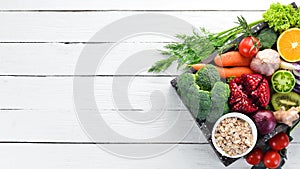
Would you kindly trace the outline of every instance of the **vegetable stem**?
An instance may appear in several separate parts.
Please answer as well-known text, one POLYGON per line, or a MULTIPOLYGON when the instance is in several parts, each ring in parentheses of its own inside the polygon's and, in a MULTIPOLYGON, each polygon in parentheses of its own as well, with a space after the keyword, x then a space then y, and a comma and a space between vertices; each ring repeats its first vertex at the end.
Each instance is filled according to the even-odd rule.
POLYGON ((238 28, 240 28, 240 26, 236 26, 236 27, 231 28, 227 30, 221 32, 217 34, 216 33, 216 37, 220 37, 220 36, 229 32, 238 28))
MULTIPOLYGON (((218 38, 225 34, 227 34, 231 32, 232 34, 235 33, 241 33, 241 31, 240 31, 242 28, 240 25, 238 26, 236 26, 232 28, 225 30, 214 35, 213 38, 218 38)), ((259 23, 265 21, 262 19, 255 21, 247 25, 250 27, 254 26, 259 23)))

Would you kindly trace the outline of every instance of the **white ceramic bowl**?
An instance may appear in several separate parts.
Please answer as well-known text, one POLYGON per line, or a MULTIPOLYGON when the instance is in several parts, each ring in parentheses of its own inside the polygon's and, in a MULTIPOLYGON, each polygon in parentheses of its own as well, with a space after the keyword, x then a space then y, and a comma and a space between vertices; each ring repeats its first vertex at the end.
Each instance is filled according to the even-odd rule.
POLYGON ((229 157, 232 158, 237 158, 242 157, 248 154, 254 147, 257 141, 257 129, 255 123, 247 116, 241 113, 236 112, 232 112, 227 114, 226 114, 219 118, 215 124, 214 125, 212 132, 212 142, 217 151, 223 156, 229 157), (249 147, 249 148, 245 153, 233 156, 231 156, 224 152, 221 148, 216 145, 216 141, 214 135, 215 135, 215 131, 220 122, 225 119, 231 117, 236 117, 245 121, 250 125, 252 131, 253 139, 253 143, 251 147, 249 147))

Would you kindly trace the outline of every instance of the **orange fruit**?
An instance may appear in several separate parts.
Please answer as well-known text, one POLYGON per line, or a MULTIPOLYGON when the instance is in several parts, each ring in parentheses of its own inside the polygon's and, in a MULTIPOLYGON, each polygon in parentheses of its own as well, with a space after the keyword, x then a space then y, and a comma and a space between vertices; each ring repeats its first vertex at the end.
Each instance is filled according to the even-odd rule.
POLYGON ((285 60, 289 62, 295 62, 300 61, 300 29, 298 28, 291 28, 281 33, 277 41, 277 49, 281 57, 285 60))

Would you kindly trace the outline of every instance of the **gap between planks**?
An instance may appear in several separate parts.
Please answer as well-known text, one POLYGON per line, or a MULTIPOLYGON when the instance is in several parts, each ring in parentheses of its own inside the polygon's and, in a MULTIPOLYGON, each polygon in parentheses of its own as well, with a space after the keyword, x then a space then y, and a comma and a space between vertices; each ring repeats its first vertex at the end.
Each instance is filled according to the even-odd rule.
MULTIPOLYGON (((0 141, 0 144, 59 144, 74 145, 78 144, 93 145, 109 144, 114 145, 129 145, 127 144, 136 145, 140 144, 151 145, 166 145, 170 144, 187 145, 209 145, 209 143, 207 142, 71 142, 59 141, 61 142, 53 141, 0 141)), ((300 145, 300 142, 295 142, 293 141, 289 144, 292 145, 300 145)))
MULTIPOLYGON (((89 41, 96 42, 111 42, 116 40, 112 37, 103 37, 100 39, 91 39, 96 32, 121 19, 139 14, 152 13, 150 12, 131 12, 125 11, 123 12, 97 12, 85 13, 78 12, 74 13, 70 12, 26 12, 3 12, 0 18, 6 25, 0 28, 1 36, 1 41, 6 43, 11 42, 71 42, 85 42, 89 41), (14 34, 6 33, 8 32, 14 32, 14 34), (24 22, 25 24, 20 24, 24 22)), ((255 20, 261 17, 261 12, 254 11, 230 12, 225 12, 221 11, 217 12, 211 11, 179 12, 173 11, 175 12, 152 12, 156 14, 161 14, 166 16, 170 15, 169 19, 178 18, 177 22, 182 22, 187 24, 178 24, 169 28, 160 28, 159 32, 169 32, 168 34, 174 35, 183 33, 187 34, 192 33, 193 27, 204 27, 213 32, 226 29, 227 27, 236 26, 235 21, 237 15, 243 15, 248 21, 255 20), (219 18, 224 16, 225 14, 227 16, 219 21, 219 18), (215 19, 217 22, 208 22, 215 19)), ((152 22, 158 24, 159 24, 160 20, 156 19, 152 22)), ((129 28, 122 27, 124 31, 130 31, 129 28)), ((142 41, 145 41, 144 37, 142 41)))
POLYGON ((121 74, 112 75, 114 74, 108 75, 110 74, 104 75, 16 75, 13 74, 9 75, 0 75, 0 77, 152 77, 174 77, 174 78, 178 76, 179 75, 167 75, 161 74, 145 75, 142 74, 140 75, 123 74, 119 75, 121 74))
MULTIPOLYGON (((34 42, 30 41, 21 41, 17 42, 9 41, 0 41, 0 44, 67 44, 65 45, 74 44, 114 44, 118 42, 112 42, 114 41, 108 42, 110 41, 104 42, 73 42, 67 41, 69 42, 57 41, 38 41, 34 42)), ((134 44, 138 43, 145 44, 150 44, 155 43, 166 44, 171 43, 176 41, 138 41, 134 42, 128 41, 124 41, 123 44, 134 44)))
POLYGON ((256 9, 250 10, 246 10, 234 9, 224 10, 206 9, 196 10, 182 9, 178 10, 166 9, 163 10, 159 9, 154 9, 138 10, 120 9, 116 9, 98 10, 89 10, 87 9, 83 10, 0 10, 0 12, 15 12, 13 13, 20 12, 56 12, 76 13, 81 12, 81 13, 94 12, 263 12, 266 10, 254 10, 256 9))
POLYGON ((0 144, 65 144, 69 145, 78 144, 89 144, 93 145, 102 144, 122 145, 123 143, 124 145, 131 144, 139 144, 156 145, 160 145, 165 144, 163 145, 174 144, 180 144, 195 145, 193 144, 202 145, 207 145, 210 143, 204 142, 78 142, 60 141, 0 141, 0 144))

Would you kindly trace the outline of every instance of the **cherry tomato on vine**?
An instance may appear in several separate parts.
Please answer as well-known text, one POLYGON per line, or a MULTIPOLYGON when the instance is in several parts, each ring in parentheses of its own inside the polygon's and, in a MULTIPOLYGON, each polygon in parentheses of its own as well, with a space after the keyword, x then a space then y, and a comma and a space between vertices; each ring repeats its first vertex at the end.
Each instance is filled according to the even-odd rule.
POLYGON ((268 142, 270 146, 273 150, 281 150, 289 145, 289 138, 287 134, 283 132, 277 134, 272 138, 268 141, 268 142))
POLYGON ((263 159, 263 162, 265 166, 266 167, 270 169, 274 169, 278 167, 279 167, 279 166, 281 162, 281 157, 279 153, 277 151, 273 150, 270 150, 266 152, 263 159))
POLYGON ((258 52, 261 45, 259 41, 256 37, 250 36, 246 36, 248 37, 243 38, 239 44, 238 47, 239 52, 242 56, 247 57, 254 57, 258 52))
POLYGON ((250 164, 253 165, 256 165, 260 163, 263 159, 263 153, 262 149, 258 148, 253 149, 246 157, 246 161, 250 164))

